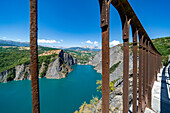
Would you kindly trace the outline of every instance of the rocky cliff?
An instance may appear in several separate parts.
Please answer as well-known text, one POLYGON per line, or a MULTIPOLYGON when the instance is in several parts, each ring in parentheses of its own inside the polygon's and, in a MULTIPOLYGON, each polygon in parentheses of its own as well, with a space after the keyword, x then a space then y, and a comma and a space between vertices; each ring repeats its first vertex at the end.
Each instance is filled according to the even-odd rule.
MULTIPOLYGON (((62 50, 59 51, 61 52, 46 55, 44 56, 39 56, 39 77, 54 78, 58 79, 63 78, 65 78, 69 72, 73 71, 72 70, 71 66, 75 64, 77 64, 77 59, 74 58, 70 55, 62 50)), ((13 80, 18 80, 31 79, 30 72, 30 65, 29 63, 26 63, 19 65, 12 68, 8 70, 4 71, 0 73, 0 82, 7 82, 13 80)))
MULTIPOLYGON (((122 99, 123 89, 123 49, 122 44, 115 46, 111 48, 110 49, 110 84, 112 83, 113 86, 110 85, 110 87, 114 87, 114 91, 113 89, 112 92, 110 88, 110 112, 113 113, 122 112, 123 108, 123 102, 122 104, 123 98, 122 99)), ((84 103, 80 108, 80 110, 79 112, 83 113, 89 112, 96 113, 101 113, 101 107, 102 99, 99 100, 95 98, 92 98, 94 99, 90 101, 90 104, 88 104, 84 103)), ((131 48, 129 50, 129 101, 130 105, 129 103, 130 106, 132 102, 132 87, 133 73, 132 75, 133 69, 133 54, 131 48)), ((92 61, 92 65, 96 67, 93 68, 98 71, 96 72, 102 73, 102 57, 101 52, 102 51, 98 52, 92 61)), ((77 111, 74 113, 78 112, 79 111, 77 111)), ((139 65, 139 62, 138 63, 139 65)))
MULTIPOLYGON (((115 67, 114 71, 111 71, 110 74, 110 81, 112 81, 119 78, 123 76, 123 51, 122 44, 120 44, 111 48, 110 49, 110 70, 113 66, 114 68, 114 65, 118 64, 117 67, 115 67)), ((102 57, 101 52, 102 51, 98 52, 95 56, 92 61, 92 65, 96 67, 94 69, 98 71, 96 72, 102 73, 102 57)), ((130 49, 129 56, 129 74, 132 74, 133 64, 133 57, 132 52, 130 49)))

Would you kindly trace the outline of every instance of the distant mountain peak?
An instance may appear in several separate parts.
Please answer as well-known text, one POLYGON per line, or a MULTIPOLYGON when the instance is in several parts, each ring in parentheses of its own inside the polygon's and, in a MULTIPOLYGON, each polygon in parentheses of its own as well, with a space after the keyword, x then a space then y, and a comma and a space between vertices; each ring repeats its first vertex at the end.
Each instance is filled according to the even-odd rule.
POLYGON ((29 46, 29 42, 20 42, 9 40, 1 40, 0 38, 0 46, 27 46, 25 47, 29 46))

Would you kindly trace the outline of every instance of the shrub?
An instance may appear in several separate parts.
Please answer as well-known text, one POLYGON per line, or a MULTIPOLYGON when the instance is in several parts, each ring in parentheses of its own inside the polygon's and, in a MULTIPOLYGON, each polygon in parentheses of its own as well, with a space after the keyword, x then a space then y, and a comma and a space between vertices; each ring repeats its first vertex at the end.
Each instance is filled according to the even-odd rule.
POLYGON ((16 75, 15 74, 15 68, 13 68, 9 73, 7 76, 7 81, 10 81, 14 79, 16 75))
POLYGON ((111 67, 110 69, 110 73, 113 73, 119 65, 121 62, 120 60, 119 62, 118 62, 111 67))
MULTIPOLYGON (((110 91, 111 92, 115 90, 114 84, 121 78, 117 78, 119 79, 114 80, 109 83, 110 91)), ((100 85, 97 87, 97 91, 100 91, 101 93, 102 89, 102 80, 97 80, 96 84, 100 85)))

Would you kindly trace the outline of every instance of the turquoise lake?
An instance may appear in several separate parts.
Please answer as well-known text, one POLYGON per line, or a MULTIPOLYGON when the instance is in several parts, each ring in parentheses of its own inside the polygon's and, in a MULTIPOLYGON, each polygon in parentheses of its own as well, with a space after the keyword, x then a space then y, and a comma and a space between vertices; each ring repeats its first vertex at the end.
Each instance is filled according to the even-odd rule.
MULTIPOLYGON (((97 73, 93 68, 93 66, 89 65, 75 65, 71 68, 75 69, 73 71, 69 73, 67 77, 62 79, 47 79, 45 78, 39 79, 40 93, 40 112, 43 113, 72 113, 77 110, 78 110, 81 105, 85 100, 88 104, 92 98, 92 97, 97 96, 101 99, 101 92, 97 92, 96 88, 97 86, 95 81, 101 79, 101 74, 97 73)), ((24 80, 22 81, 14 81, 6 83, 0 83, 0 113, 30 113, 32 112, 32 108, 31 87, 31 81, 29 80, 24 80)))

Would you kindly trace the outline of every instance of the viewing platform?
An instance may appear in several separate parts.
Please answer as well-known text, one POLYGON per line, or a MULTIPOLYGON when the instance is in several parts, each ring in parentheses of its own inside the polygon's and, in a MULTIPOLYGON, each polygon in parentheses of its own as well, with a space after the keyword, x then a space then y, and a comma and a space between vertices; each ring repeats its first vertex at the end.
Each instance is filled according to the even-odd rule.
POLYGON ((158 73, 157 77, 157 81, 155 81, 152 89, 152 102, 151 106, 152 110, 148 109, 149 108, 145 109, 145 113, 152 113, 156 112, 161 113, 170 113, 170 62, 168 65, 163 67, 160 71, 160 73, 158 73))

